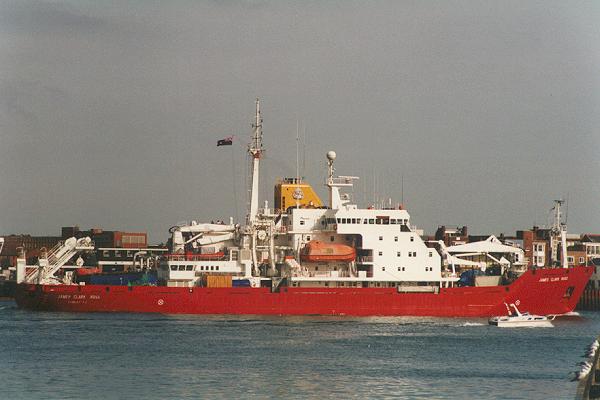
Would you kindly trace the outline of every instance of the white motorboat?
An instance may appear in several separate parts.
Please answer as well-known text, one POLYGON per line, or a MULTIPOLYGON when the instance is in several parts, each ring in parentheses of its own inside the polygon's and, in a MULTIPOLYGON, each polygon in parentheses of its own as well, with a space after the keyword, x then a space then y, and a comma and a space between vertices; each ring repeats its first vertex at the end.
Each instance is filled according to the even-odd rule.
POLYGON ((508 312, 508 316, 496 316, 489 319, 487 323, 500 327, 553 327, 552 321, 554 320, 555 316, 532 315, 527 312, 521 313, 515 304, 511 303, 510 306, 505 303, 508 312))

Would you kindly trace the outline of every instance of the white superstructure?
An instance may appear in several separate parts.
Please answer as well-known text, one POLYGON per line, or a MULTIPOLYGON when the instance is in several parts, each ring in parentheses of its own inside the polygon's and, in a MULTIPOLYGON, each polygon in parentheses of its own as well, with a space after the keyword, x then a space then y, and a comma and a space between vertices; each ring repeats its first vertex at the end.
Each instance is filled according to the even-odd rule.
POLYGON ((442 271, 442 258, 435 248, 427 246, 421 237, 411 226, 409 213, 400 206, 393 208, 360 208, 352 202, 348 193, 357 177, 334 175, 335 151, 327 152, 327 186, 329 205, 322 207, 312 207, 312 203, 300 205, 301 193, 294 193, 296 206, 283 210, 272 210, 266 201, 263 208, 259 208, 258 185, 260 159, 263 151, 262 136, 262 117, 257 99, 251 144, 247 147, 252 163, 252 179, 249 211, 245 226, 193 222, 172 228, 172 254, 164 258, 158 277, 175 286, 193 286, 201 284, 203 276, 210 274, 232 274, 236 280, 252 278, 252 282, 288 279, 288 286, 359 286, 363 287, 400 286, 443 286, 459 280, 451 271, 442 271))

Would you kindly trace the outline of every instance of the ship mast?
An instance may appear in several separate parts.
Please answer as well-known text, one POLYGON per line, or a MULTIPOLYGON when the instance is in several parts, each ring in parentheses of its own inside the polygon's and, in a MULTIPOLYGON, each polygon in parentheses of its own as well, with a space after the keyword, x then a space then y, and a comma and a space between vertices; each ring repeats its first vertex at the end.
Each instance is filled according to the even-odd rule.
POLYGON ((562 267, 566 268, 568 267, 567 248, 566 238, 567 228, 565 223, 561 222, 562 217, 561 206, 564 202, 564 200, 555 200, 554 212, 555 212, 553 224, 551 231, 551 254, 553 263, 559 263, 558 254, 558 243, 560 240, 561 246, 561 260, 562 267))
POLYGON ((256 110, 255 121, 252 125, 253 129, 253 134, 251 143, 248 147, 248 152, 252 159, 253 166, 252 173, 251 199, 250 204, 250 208, 248 218, 248 223, 252 223, 255 219, 258 211, 259 176, 259 162, 263 152, 262 137, 262 119, 260 111, 260 105, 258 97, 256 100, 256 110))

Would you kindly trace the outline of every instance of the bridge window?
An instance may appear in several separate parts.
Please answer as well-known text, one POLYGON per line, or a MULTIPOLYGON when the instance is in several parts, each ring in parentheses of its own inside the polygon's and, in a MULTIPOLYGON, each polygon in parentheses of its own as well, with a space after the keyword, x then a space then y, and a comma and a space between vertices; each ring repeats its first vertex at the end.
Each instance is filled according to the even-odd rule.
POLYGON ((177 266, 175 265, 171 265, 170 267, 171 271, 175 271, 177 270, 177 266))
POLYGON ((374 224, 375 222, 375 220, 373 219, 369 219, 369 224, 374 224))
POLYGON ((183 271, 185 270, 185 266, 183 265, 179 265, 178 268, 179 271, 183 271))
POLYGON ((191 265, 187 265, 186 267, 186 271, 191 271, 193 270, 193 266, 191 265))

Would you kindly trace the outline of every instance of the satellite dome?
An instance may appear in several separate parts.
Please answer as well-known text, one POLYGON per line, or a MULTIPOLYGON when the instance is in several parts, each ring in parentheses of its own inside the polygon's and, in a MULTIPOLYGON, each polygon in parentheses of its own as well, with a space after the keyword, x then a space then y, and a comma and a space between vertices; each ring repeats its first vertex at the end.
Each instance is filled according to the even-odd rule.
POLYGON ((332 161, 335 160, 336 156, 336 155, 335 151, 329 151, 328 150, 327 155, 328 160, 332 161))

